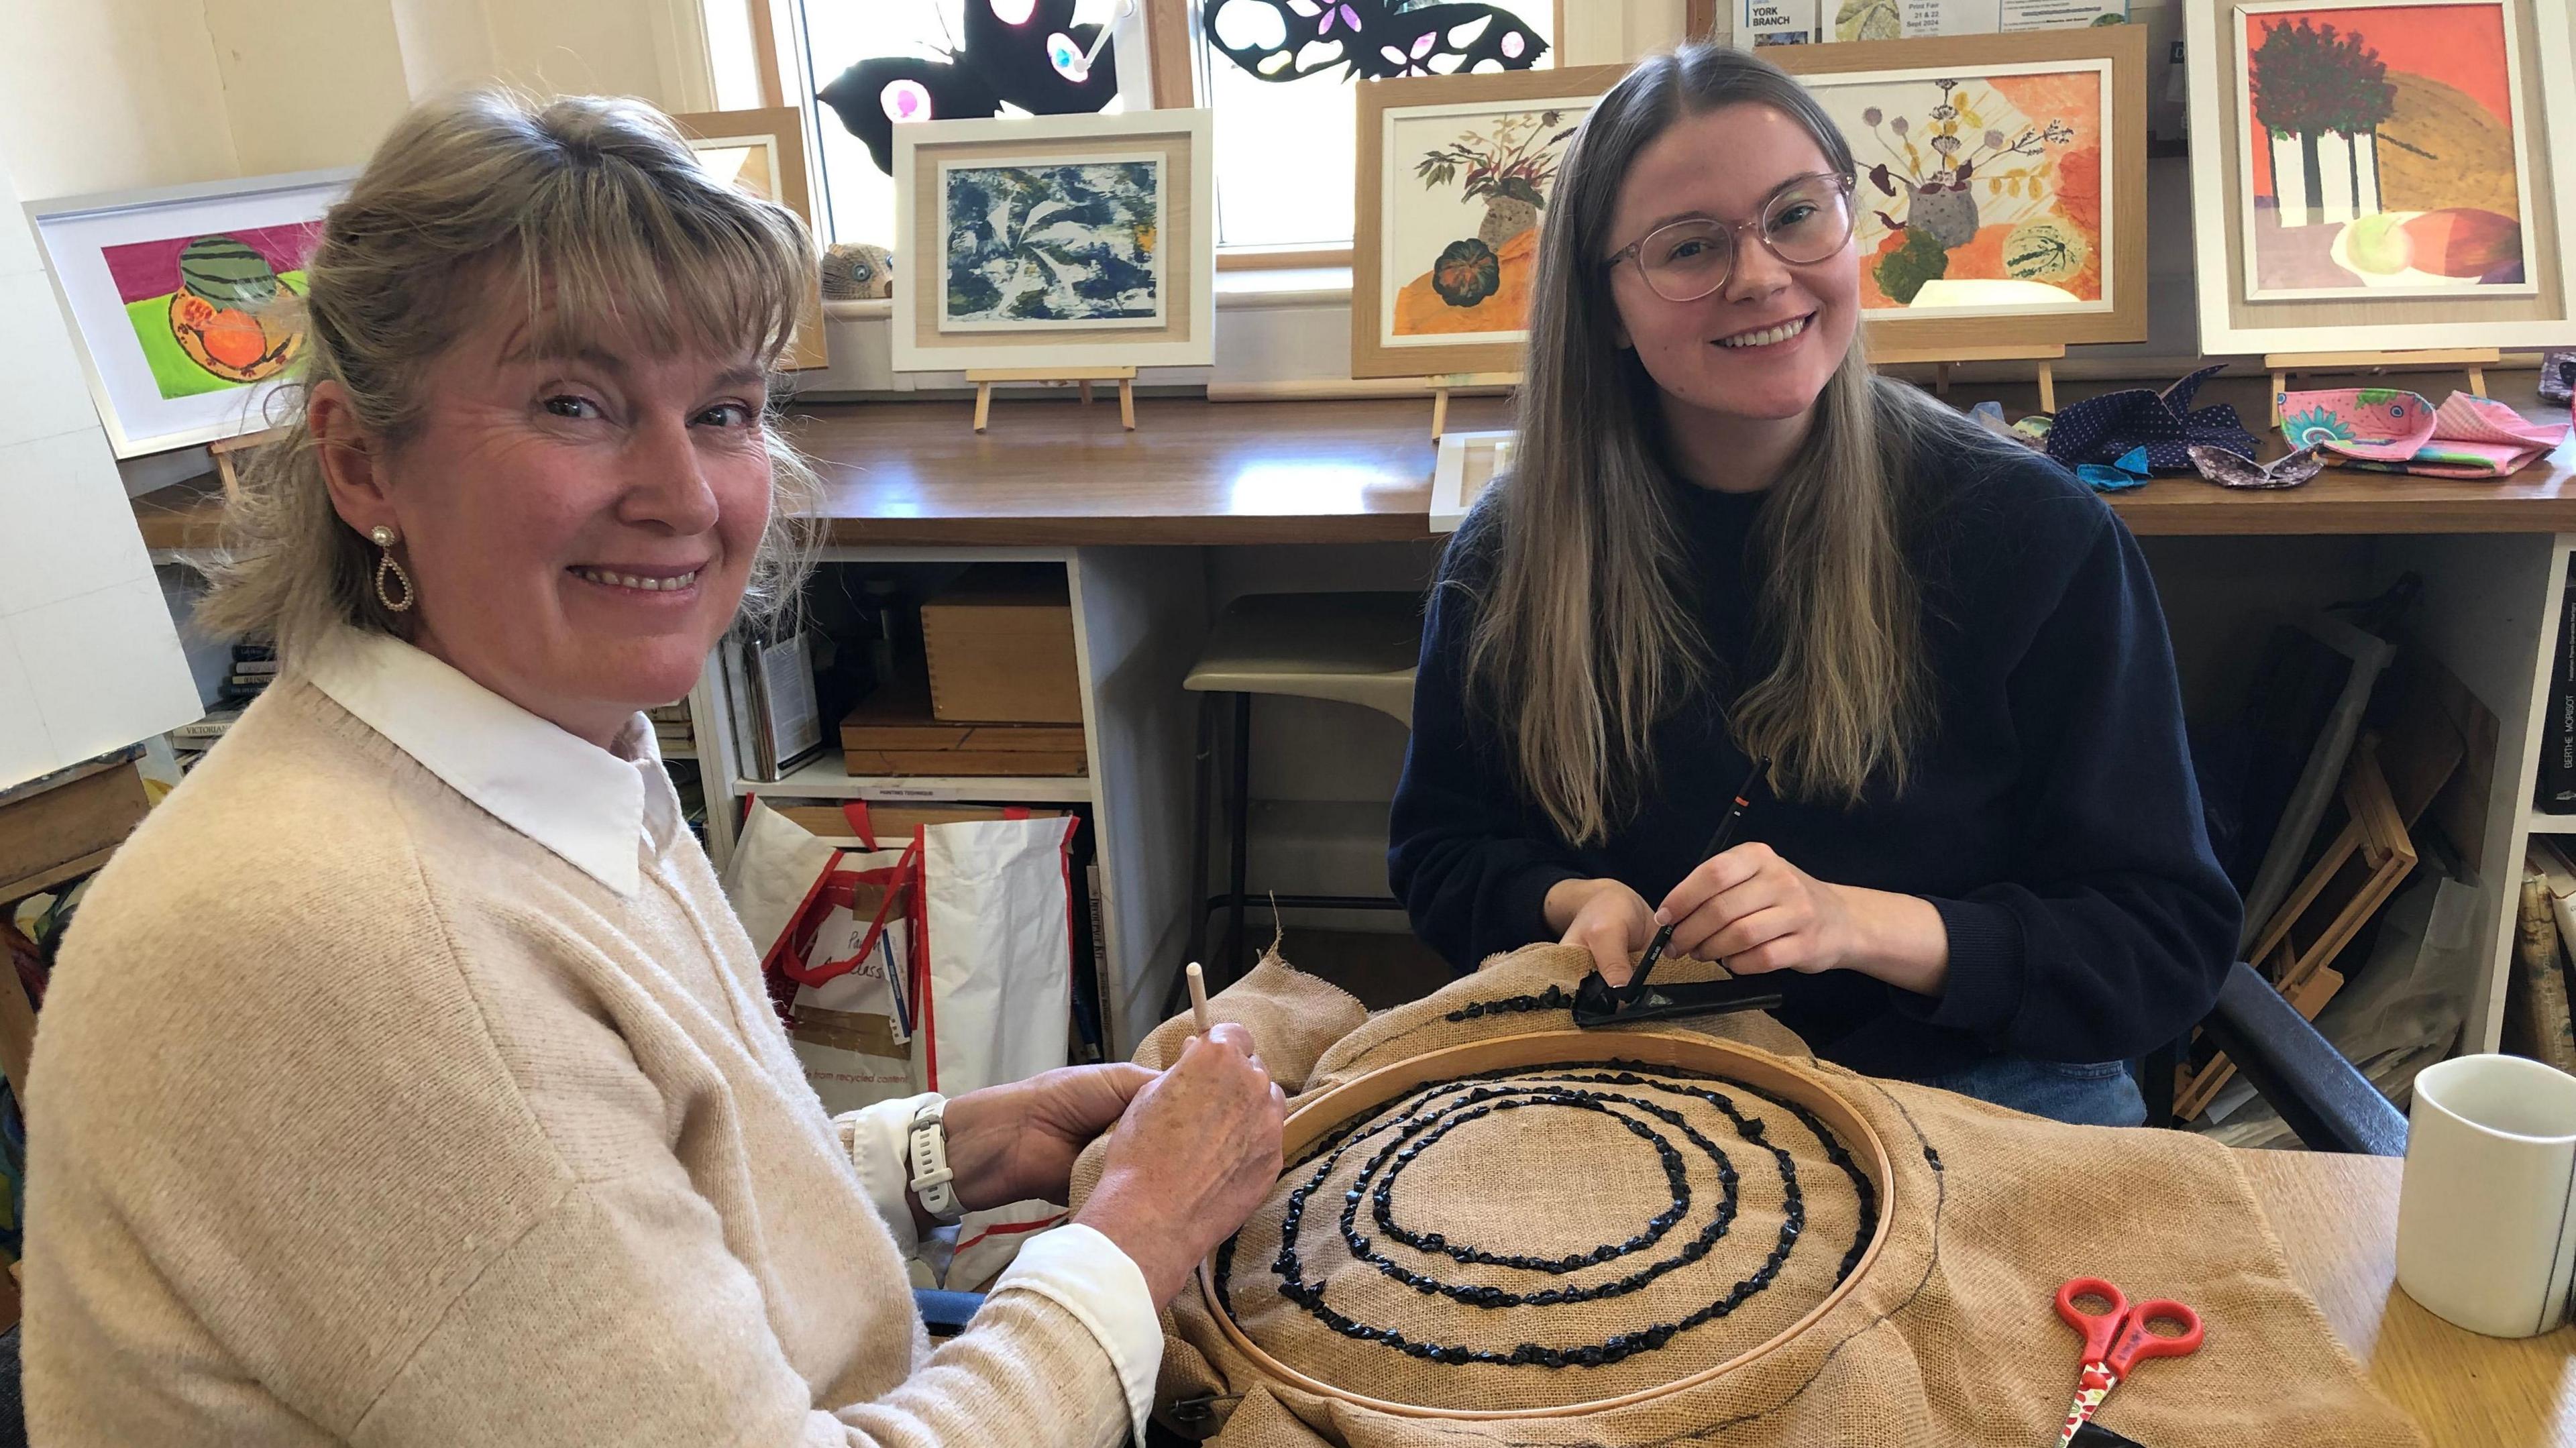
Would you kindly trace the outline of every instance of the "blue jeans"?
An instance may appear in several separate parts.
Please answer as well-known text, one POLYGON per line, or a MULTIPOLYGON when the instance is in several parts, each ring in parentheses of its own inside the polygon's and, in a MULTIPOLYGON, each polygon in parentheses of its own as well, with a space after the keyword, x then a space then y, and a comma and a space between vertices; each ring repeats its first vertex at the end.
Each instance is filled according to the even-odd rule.
POLYGON ((2143 1097, 2124 1062, 2077 1064, 2043 1062, 2016 1056, 1992 1056, 1966 1067, 1924 1078, 1921 1083, 1981 1099, 2004 1107, 2073 1124, 2112 1126, 2141 1126, 2147 1118, 2143 1097))

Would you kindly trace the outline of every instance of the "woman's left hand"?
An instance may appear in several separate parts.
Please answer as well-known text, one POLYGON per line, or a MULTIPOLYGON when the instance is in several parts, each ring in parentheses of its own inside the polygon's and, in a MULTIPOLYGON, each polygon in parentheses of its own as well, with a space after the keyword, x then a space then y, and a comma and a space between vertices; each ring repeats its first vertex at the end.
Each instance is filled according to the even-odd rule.
POLYGON ((944 1112, 948 1157, 961 1205, 980 1210, 1030 1198, 1064 1203, 1075 1157, 1124 1113, 1129 1102, 1157 1073, 1131 1062, 1061 1068, 1019 1081, 963 1094, 949 1101, 944 1112))
POLYGON ((1657 924, 1676 923, 1669 950, 1720 963, 1737 976, 1788 970, 1810 974, 1850 968, 1924 995, 1939 995, 1947 965, 1947 931, 1936 909, 1919 897, 1831 884, 1812 877, 1764 844, 1753 842, 1734 847, 1702 863, 1667 895, 1656 913, 1657 924))

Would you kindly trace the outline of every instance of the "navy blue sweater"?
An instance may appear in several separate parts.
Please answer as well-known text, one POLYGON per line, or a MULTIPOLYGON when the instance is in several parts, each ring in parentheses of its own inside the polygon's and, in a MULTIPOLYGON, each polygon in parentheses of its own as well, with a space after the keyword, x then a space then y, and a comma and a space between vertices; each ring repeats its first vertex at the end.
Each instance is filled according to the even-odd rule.
MULTIPOLYGON (((1999 1052, 2070 1063, 2130 1058, 2178 1036, 2209 1009, 2234 952, 2242 906, 2210 850, 2197 798, 2169 641, 2147 566, 2132 536, 2099 499, 2046 458, 1949 434, 1918 456, 1905 502, 1905 544, 1918 572, 1938 714, 1902 796, 1874 783, 1859 808, 1757 797, 1736 838, 1763 841, 1820 881, 1919 895, 1935 905, 1947 929, 1950 962, 1944 994, 1930 999, 1849 971, 1779 975, 1788 997, 1778 1015, 1824 1057, 1870 1074, 1920 1078, 1999 1052)), ((1711 686, 1657 725, 1647 804, 1598 847, 1573 849, 1519 791, 1490 720, 1473 716, 1461 692, 1466 643, 1489 563, 1496 512, 1481 507, 1451 543, 1429 606, 1406 766, 1393 806, 1390 875, 1419 935, 1462 972, 1487 955, 1555 937, 1542 918, 1545 893, 1564 878, 1616 877, 1656 904, 1688 871, 1749 765, 1725 730, 1725 702, 1765 671, 1753 630, 1762 560, 1751 529, 1766 496, 1718 494, 1674 481, 1667 494, 1687 542, 1687 589, 1716 666, 1711 686)))

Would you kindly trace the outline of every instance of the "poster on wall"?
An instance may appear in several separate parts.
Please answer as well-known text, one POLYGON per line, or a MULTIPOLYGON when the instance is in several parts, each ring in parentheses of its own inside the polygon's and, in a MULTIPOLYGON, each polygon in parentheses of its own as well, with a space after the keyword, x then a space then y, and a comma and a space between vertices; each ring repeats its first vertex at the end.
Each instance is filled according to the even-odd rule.
POLYGON ((1830 24, 1824 27, 1823 39, 1845 42, 1965 35, 2122 23, 2128 18, 2128 0, 1829 0, 1830 24))
POLYGON ((1516 370, 1526 334, 1530 294, 1553 187, 1567 147, 1600 93, 1624 71, 1624 67, 1591 67, 1520 74, 1480 74, 1381 81, 1358 89, 1360 153, 1353 311, 1355 377, 1516 370))
POLYGON ((300 299, 306 262, 318 241, 323 213, 342 194, 352 173, 338 170, 26 204, 27 211, 75 338, 96 406, 116 456, 123 458, 198 444, 265 428, 267 396, 289 371, 303 346, 300 299))
POLYGON ((2534 231, 2530 158, 2526 147, 2516 38, 2501 0, 2285 0, 2236 7, 2240 182, 2245 300, 2534 294, 2525 260, 2534 231))

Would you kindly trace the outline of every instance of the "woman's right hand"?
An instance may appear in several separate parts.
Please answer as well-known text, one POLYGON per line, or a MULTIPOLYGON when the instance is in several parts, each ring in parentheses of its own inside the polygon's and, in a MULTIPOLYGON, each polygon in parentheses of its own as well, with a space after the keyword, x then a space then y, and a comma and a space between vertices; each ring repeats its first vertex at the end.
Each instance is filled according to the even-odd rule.
POLYGON ((1549 927, 1562 931, 1560 944, 1583 946, 1593 957, 1596 968, 1611 986, 1625 986, 1632 974, 1634 957, 1651 943, 1656 930, 1652 909, 1635 890, 1612 878, 1562 880, 1550 888, 1542 907, 1549 927))
POLYGON ((1121 1248, 1140 1268, 1158 1308, 1173 1299, 1202 1258, 1241 1226, 1268 1193, 1281 1171, 1285 1096, 1267 1075, 1248 1030, 1236 1023, 1220 1023, 1206 1037, 1190 1037, 1175 1063, 1137 1093, 1111 1134, 1101 1181, 1073 1220, 1098 1230, 1121 1248))

